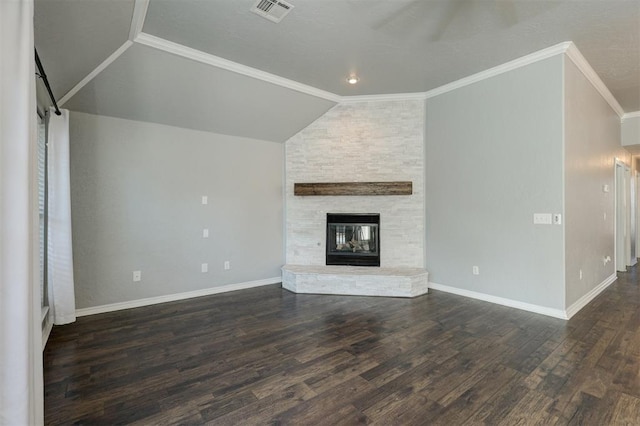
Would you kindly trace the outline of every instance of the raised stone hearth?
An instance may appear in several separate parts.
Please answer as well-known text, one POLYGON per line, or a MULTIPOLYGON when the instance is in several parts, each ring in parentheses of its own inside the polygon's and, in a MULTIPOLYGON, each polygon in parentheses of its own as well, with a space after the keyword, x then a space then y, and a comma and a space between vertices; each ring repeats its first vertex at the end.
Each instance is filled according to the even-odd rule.
POLYGON ((428 273, 425 269, 417 268, 387 268, 343 266, 321 266, 285 265, 282 269, 282 287, 296 293, 348 295, 401 297, 415 297, 428 292, 428 273))

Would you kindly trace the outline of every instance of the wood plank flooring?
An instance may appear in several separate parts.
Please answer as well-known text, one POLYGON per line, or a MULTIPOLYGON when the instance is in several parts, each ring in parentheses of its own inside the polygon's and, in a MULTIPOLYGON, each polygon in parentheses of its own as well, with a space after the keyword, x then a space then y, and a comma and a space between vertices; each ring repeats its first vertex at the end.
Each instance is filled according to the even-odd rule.
POLYGON ((54 328, 45 352, 45 422, 50 425, 59 424, 218 424, 222 425, 267 424, 317 425, 372 424, 513 425, 517 424, 640 425, 640 285, 634 267, 569 322, 435 291, 416 299, 299 295, 271 286, 81 318, 74 324, 54 328))

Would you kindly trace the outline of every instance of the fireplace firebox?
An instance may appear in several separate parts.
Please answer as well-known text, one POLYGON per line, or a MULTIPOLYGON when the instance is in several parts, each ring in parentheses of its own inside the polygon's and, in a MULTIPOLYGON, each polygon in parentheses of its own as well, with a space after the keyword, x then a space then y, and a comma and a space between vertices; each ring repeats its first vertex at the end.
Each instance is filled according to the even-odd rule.
POLYGON ((380 266, 380 214, 346 213, 327 213, 326 265, 380 266))

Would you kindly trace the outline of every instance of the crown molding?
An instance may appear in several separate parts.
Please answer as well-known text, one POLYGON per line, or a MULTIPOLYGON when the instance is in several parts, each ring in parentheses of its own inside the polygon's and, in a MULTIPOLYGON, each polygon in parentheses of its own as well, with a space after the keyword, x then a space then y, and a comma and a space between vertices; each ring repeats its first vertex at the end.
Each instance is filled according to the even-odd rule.
POLYGON ((622 120, 625 115, 624 111, 617 101, 603 82, 573 42, 570 42, 569 46, 566 52, 567 57, 572 61, 600 94, 604 99, 622 120))
POLYGON ((626 113, 622 116, 621 121, 625 121, 626 119, 635 118, 640 118, 640 111, 634 111, 636 112, 632 112, 626 113))
POLYGON ((425 92, 376 95, 348 96, 343 96, 341 102, 345 103, 401 100, 419 100, 428 99, 475 83, 501 74, 566 52, 573 42, 564 42, 535 52, 489 69, 455 81, 425 92))
POLYGON ((425 92, 425 97, 428 99, 472 84, 522 67, 563 53, 568 49, 572 42, 563 42, 553 46, 537 51, 500 65, 458 80, 425 92))
POLYGON ((58 103, 61 107, 72 97, 87 84, 101 72, 109 65, 113 62, 129 48, 133 45, 133 41, 128 40, 112 54, 99 65, 62 97, 58 103))
POLYGON ((403 93, 391 94, 369 95, 342 96, 340 103, 374 102, 383 101, 394 101, 417 100, 426 100, 426 92, 417 92, 415 93, 403 93))
POLYGON ((128 40, 118 49, 60 99, 59 106, 63 105, 83 87, 127 50, 134 42, 202 63, 260 80, 316 97, 338 103, 381 102, 388 101, 425 100, 528 65, 561 54, 566 54, 591 83, 621 119, 640 117, 640 111, 625 113, 617 101, 572 41, 557 44, 494 67, 425 92, 367 95, 342 96, 247 66, 142 32, 142 29, 150 0, 135 0, 133 16, 128 40))
POLYGON ((143 32, 142 32, 135 38, 135 42, 186 58, 243 75, 254 78, 306 94, 331 101, 336 102, 340 102, 342 98, 341 96, 288 79, 266 72, 228 60, 157 37, 143 32))
POLYGON ((133 45, 133 40, 141 33, 146 16, 150 0, 135 0, 128 40, 118 49, 90 73, 78 83, 60 99, 59 104, 61 106, 63 105, 80 90, 108 66, 113 62, 129 48, 133 45))
POLYGON ((134 41, 141 44, 216 67, 254 78, 317 97, 339 103, 375 102, 409 100, 424 100, 474 83, 530 64, 565 52, 573 42, 564 42, 522 57, 517 59, 448 84, 426 92, 386 94, 342 96, 275 75, 222 58, 142 32, 136 36, 134 41))
POLYGON ((133 12, 131 26, 130 24, 129 40, 134 41, 137 36, 141 33, 143 28, 150 0, 135 0, 133 12))

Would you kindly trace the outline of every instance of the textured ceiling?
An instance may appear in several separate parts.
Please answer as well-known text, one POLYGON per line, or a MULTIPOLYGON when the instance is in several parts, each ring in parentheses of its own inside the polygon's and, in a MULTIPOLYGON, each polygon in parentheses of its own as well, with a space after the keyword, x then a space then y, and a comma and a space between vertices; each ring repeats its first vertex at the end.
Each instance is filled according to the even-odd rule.
POLYGON ((249 12, 255 0, 151 0, 143 31, 168 40, 340 95, 386 94, 426 91, 561 42, 573 40, 626 111, 640 110, 640 0, 634 0, 360 0, 291 0, 295 7, 281 23, 275 24, 249 12), (354 71, 362 79, 357 86, 349 86, 344 79, 354 71))
POLYGON ((163 124, 212 132, 279 142, 283 142, 323 114, 335 103, 225 70, 182 58, 153 48, 135 44, 82 89, 65 104, 65 108, 88 113, 163 124))
POLYGON ((249 12, 255 0, 150 0, 142 30, 164 48, 172 42, 196 50, 190 59, 136 43, 127 49, 134 10, 144 10, 145 0, 35 0, 35 42, 58 101, 116 51, 124 52, 71 97, 64 107, 86 112, 282 142, 334 105, 337 96, 317 97, 192 60, 212 62, 202 52, 287 79, 341 96, 424 92, 564 41, 574 41, 626 112, 640 111, 640 0, 289 0, 296 7, 278 25, 249 12), (357 86, 347 85, 346 76, 357 72, 361 80, 357 86))
POLYGON ((34 16, 35 45, 49 79, 53 92, 57 99, 61 98, 72 88, 112 54, 128 39, 134 4, 133 0, 102 1, 70 0, 35 0, 34 16))

